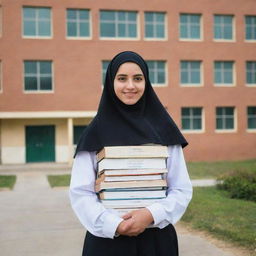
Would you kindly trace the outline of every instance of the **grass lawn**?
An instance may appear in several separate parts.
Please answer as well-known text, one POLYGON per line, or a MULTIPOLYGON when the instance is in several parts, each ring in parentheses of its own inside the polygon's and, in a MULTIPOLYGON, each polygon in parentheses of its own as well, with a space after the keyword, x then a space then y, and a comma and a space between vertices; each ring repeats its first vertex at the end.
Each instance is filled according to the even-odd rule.
POLYGON ((217 177, 230 171, 243 170, 256 172, 256 159, 251 159, 253 160, 239 161, 232 161, 210 162, 188 162, 187 164, 189 172, 191 179, 204 179, 217 178, 217 177))
POLYGON ((8 188, 12 189, 13 188, 16 181, 16 176, 14 175, 0 175, 0 188, 8 188))
POLYGON ((51 187, 58 187, 69 186, 70 182, 70 177, 72 177, 68 174, 66 175, 48 175, 48 182, 49 182, 51 187))
POLYGON ((256 248, 256 203, 249 201, 234 199, 230 199, 225 191, 219 190, 214 187, 207 187, 203 188, 194 188, 194 193, 193 198, 184 216, 183 215, 182 221, 186 222, 194 228, 202 230, 205 230, 214 235, 218 238, 233 242, 238 245, 243 246, 249 249, 253 252, 256 248))

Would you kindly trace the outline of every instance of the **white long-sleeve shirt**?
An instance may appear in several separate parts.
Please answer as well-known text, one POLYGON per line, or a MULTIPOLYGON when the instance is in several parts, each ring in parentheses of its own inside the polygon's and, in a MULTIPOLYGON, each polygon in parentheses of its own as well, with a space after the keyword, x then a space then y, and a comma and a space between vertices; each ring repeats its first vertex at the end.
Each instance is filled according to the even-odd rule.
MULTIPOLYGON (((81 151, 75 157, 72 171, 69 195, 70 195, 71 204, 74 211, 82 224, 89 232, 98 237, 113 238, 117 228, 123 219, 118 214, 114 209, 106 209, 96 195, 94 187, 96 178, 96 171, 97 165, 96 156, 96 152, 81 151)), ((147 207, 154 219, 154 227, 164 228, 166 226, 171 223, 174 224, 182 217, 192 197, 192 187, 187 170, 182 149, 180 145, 168 146, 169 156, 167 160, 167 167, 168 171, 167 178, 167 182, 168 188, 167 193, 167 197, 147 207)))

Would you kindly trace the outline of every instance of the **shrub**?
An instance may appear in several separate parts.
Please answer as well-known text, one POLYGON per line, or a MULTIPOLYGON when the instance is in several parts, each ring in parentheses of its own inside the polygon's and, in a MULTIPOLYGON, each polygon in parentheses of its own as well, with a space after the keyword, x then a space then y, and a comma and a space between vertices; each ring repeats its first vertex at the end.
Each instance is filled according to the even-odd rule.
POLYGON ((233 171, 219 178, 218 179, 218 188, 223 189, 229 192, 231 198, 235 198, 244 199, 256 202, 256 173, 255 171, 251 172, 247 171, 233 171))

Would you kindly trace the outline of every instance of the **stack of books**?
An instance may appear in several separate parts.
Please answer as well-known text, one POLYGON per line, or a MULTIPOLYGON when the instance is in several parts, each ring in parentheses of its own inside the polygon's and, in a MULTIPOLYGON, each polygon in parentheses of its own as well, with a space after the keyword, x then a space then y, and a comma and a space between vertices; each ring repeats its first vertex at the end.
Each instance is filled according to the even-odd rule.
POLYGON ((167 184, 166 179, 167 171, 166 160, 168 156, 168 149, 166 146, 152 145, 147 145, 143 146, 118 146, 104 147, 97 155, 98 169, 95 190, 98 194, 99 198, 105 207, 108 208, 116 209, 119 213, 121 215, 133 210, 145 207, 166 197, 167 184))

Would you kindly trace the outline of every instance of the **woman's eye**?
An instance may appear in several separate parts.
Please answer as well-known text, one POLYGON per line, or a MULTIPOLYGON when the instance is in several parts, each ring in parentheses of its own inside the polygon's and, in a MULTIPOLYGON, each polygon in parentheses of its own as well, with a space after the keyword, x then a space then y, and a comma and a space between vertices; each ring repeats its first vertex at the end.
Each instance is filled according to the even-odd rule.
POLYGON ((143 80, 142 77, 135 77, 135 80, 138 81, 142 81, 143 80))
POLYGON ((118 80, 121 81, 125 81, 125 77, 119 77, 118 80))

